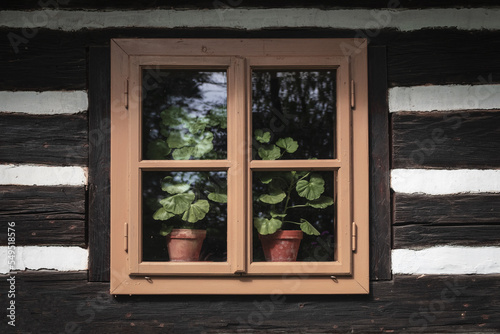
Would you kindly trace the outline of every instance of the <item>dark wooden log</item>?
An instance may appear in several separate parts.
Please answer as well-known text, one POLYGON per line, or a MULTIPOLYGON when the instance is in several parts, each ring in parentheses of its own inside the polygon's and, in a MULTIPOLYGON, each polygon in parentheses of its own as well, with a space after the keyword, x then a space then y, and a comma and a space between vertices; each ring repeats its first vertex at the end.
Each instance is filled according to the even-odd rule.
POLYGON ((438 225, 414 224, 394 227, 394 248, 433 247, 431 246, 446 245, 475 246, 498 246, 500 233, 500 223, 496 225, 484 225, 480 224, 468 225, 438 225))
POLYGON ((37 163, 49 165, 87 165, 88 157, 88 127, 86 113, 67 115, 34 115, 11 113, 0 113, 0 120, 0 155, 3 163, 37 163))
POLYGON ((500 51, 500 40, 497 32, 480 32, 439 29, 423 29, 418 31, 393 35, 388 42, 388 73, 390 86, 402 86, 421 85, 430 83, 435 84, 450 84, 499 82, 500 78, 500 63, 496 60, 500 51), (481 47, 485 45, 489 47, 481 47))
POLYGON ((306 29, 268 29, 249 31, 230 29, 162 29, 122 28, 83 30, 72 32, 38 29, 26 38, 23 29, 1 28, 0 32, 2 36, 17 36, 24 39, 15 43, 7 38, 0 39, 0 74, 0 90, 38 90, 83 89, 87 87, 86 58, 88 46, 109 46, 110 38, 284 38, 342 38, 367 37, 373 45, 387 45, 388 79, 390 86, 406 86, 428 84, 475 84, 500 82, 500 64, 497 60, 497 56, 500 52, 500 31, 462 31, 454 29, 424 29, 413 32, 403 32, 387 29, 371 31, 356 30, 306 29))
POLYGON ((109 281, 110 259, 110 174, 110 53, 108 47, 91 47, 89 54, 89 209, 88 213, 89 223, 89 281, 109 281))
POLYGON ((388 124, 387 85, 387 69, 386 48, 383 46, 369 47, 369 88, 370 131, 369 135, 370 141, 370 258, 371 280, 391 279, 391 216, 389 166, 390 149, 388 124))
POLYGON ((455 224, 473 225, 482 224, 495 224, 500 223, 500 194, 469 194, 437 195, 407 194, 394 193, 394 224, 399 225, 414 223, 455 224))
POLYGON ((480 168, 500 168, 500 111, 469 111, 467 112, 407 112, 392 114, 393 168, 399 168, 445 167, 480 168))
MULTIPOLYGON (((421 332, 426 333, 491 332, 500 329, 498 294, 500 283, 500 275, 423 276, 395 276, 393 281, 372 282, 371 295, 307 296, 128 296, 113 297, 109 295, 107 283, 87 283, 86 272, 74 273, 37 272, 33 273, 17 273, 16 278, 16 330, 23 333, 104 333, 109 332, 118 333, 277 333, 292 332, 339 333, 421 332)), ((5 276, 0 276, 0 288, 4 294, 10 289, 5 276)), ((0 324, 0 331, 7 332, 12 329, 5 318, 0 324)))
POLYGON ((359 0, 355 2, 347 0, 337 0, 333 2, 327 2, 319 0, 311 0, 307 1, 301 0, 278 1, 254 0, 250 2, 246 1, 230 0, 222 0, 218 2, 211 0, 199 0, 186 2, 182 0, 109 0, 105 2, 97 0, 79 0, 51 2, 52 1, 41 1, 35 2, 28 0, 5 0, 1 7, 5 9, 23 10, 35 10, 43 8, 56 9, 77 9, 100 10, 123 9, 133 10, 153 8, 172 9, 216 9, 245 8, 309 8, 314 7, 323 9, 328 8, 369 8, 373 9, 380 8, 443 8, 450 7, 454 8, 461 7, 470 8, 487 6, 492 5, 496 6, 498 4, 491 0, 477 0, 473 2, 465 0, 442 0, 438 2, 430 0, 401 0, 397 1, 377 0, 359 0))
POLYGON ((0 186, 0 245, 7 245, 7 222, 15 222, 15 245, 85 245, 85 189, 81 187, 46 187, 24 186, 0 186))

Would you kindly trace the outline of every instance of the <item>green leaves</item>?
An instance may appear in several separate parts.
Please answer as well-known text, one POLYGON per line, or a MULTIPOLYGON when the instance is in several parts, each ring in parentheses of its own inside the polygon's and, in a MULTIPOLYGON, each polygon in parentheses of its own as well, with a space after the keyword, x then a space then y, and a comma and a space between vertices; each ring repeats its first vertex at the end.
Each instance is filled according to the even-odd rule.
POLYGON ((184 148, 180 148, 173 151, 172 156, 175 160, 189 160, 194 151, 194 148, 192 147, 182 147, 184 148))
POLYGON ((288 153, 294 153, 298 148, 298 142, 289 137, 285 138, 280 138, 276 143, 277 146, 283 149, 288 153))
POLYGON ((277 230, 281 228, 282 224, 283 223, 279 220, 274 218, 268 219, 259 217, 255 217, 253 221, 254 225, 254 226, 261 235, 266 235, 275 233, 277 230))
POLYGON ((159 139, 149 143, 148 146, 147 155, 148 159, 157 160, 159 160, 166 159, 169 154, 170 154, 172 150, 169 147, 167 143, 163 140, 159 139))
POLYGON ((330 197, 326 196, 320 196, 319 198, 315 200, 309 201, 306 205, 319 209, 323 209, 334 204, 334 199, 330 197))
POLYGON ((305 233, 309 235, 320 235, 320 232, 306 220, 301 218, 300 221, 300 229, 305 233))
POLYGON ((189 190, 190 186, 189 184, 180 182, 175 182, 173 178, 174 177, 168 176, 162 179, 162 190, 167 192, 170 194, 178 194, 183 193, 189 190))
POLYGON ((255 139, 259 142, 262 143, 269 143, 271 136, 270 132, 266 131, 265 133, 262 129, 259 129, 254 132, 255 139))
POLYGON ((316 174, 311 174, 309 181, 305 180, 299 180, 296 186, 296 190, 299 196, 303 197, 309 200, 315 200, 319 198, 324 191, 324 183, 325 183, 323 179, 320 175, 316 174))
POLYGON ((167 220, 175 216, 175 214, 167 211, 163 206, 162 208, 158 209, 153 215, 153 219, 158 220, 167 220))
POLYGON ((195 158, 199 158, 213 150, 213 140, 214 136, 212 132, 206 132, 202 135, 204 136, 199 137, 194 148, 193 153, 192 153, 195 158))
POLYGON ((189 208, 191 203, 195 200, 195 193, 182 193, 165 198, 159 201, 160 203, 166 211, 176 214, 180 214, 184 212, 189 208))
POLYGON ((216 192, 212 193, 209 193, 207 197, 208 197, 209 200, 220 203, 227 203, 227 194, 220 193, 216 192))
POLYGON ((269 188, 269 194, 263 194, 259 196, 259 201, 269 204, 277 204, 283 201, 286 196, 286 193, 281 189, 275 186, 271 185, 269 188))
POLYGON ((281 156, 281 152, 279 148, 275 145, 267 145, 260 147, 258 150, 258 155, 264 160, 275 160, 280 158, 281 156))
POLYGON ((182 217, 182 220, 187 221, 191 223, 194 223, 204 218, 205 216, 208 212, 210 208, 210 206, 207 200, 199 200, 189 205, 189 207, 184 213, 182 217))

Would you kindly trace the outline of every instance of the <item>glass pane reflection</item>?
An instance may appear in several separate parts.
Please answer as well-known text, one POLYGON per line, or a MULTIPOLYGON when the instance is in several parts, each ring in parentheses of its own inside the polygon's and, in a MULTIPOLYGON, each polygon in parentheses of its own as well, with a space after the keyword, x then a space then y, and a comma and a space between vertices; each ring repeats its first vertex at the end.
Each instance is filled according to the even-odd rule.
POLYGON ((270 70, 253 70, 252 75, 252 106, 254 159, 274 160, 279 158, 286 159, 335 159, 336 80, 336 70, 331 70, 290 70, 286 71, 270 70))
POLYGON ((283 230, 298 230, 303 232, 297 257, 297 261, 334 261, 335 257, 336 242, 335 231, 336 211, 334 182, 335 178, 335 172, 316 171, 312 172, 306 171, 275 171, 271 172, 253 172, 253 261, 270 261, 262 248, 266 246, 262 241, 269 237, 264 235, 272 235, 283 230))
POLYGON ((172 237, 172 230, 186 228, 206 231, 206 236, 198 260, 203 261, 227 261, 227 177, 226 172, 155 172, 150 171, 142 173, 142 185, 143 207, 142 213, 143 231, 143 261, 171 261, 167 247, 167 240, 172 237))
POLYGON ((227 155, 227 77, 225 71, 176 70, 172 69, 142 69, 142 93, 143 141, 142 145, 143 159, 162 160, 200 160, 225 159, 227 155))

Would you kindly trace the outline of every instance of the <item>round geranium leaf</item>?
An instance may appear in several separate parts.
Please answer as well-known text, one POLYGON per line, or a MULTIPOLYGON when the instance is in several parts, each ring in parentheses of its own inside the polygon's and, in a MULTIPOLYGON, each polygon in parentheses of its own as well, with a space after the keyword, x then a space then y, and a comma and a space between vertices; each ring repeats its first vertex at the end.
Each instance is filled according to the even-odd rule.
POLYGON ((220 203, 227 203, 227 194, 215 192, 211 193, 209 193, 207 197, 208 197, 209 200, 220 203))
POLYGON ((308 202, 307 205, 312 207, 314 208, 323 209, 334 204, 334 199, 330 197, 326 196, 320 196, 318 199, 314 200, 308 202))
POLYGON ((282 190, 276 187, 269 187, 269 194, 263 194, 259 196, 259 201, 269 204, 277 204, 283 201, 286 196, 286 193, 282 190))
POLYGON ((193 154, 194 148, 192 147, 182 147, 184 148, 175 149, 172 154, 172 157, 176 160, 189 160, 193 154))
POLYGON ((312 225, 306 220, 301 218, 300 221, 301 221, 300 225, 300 229, 305 233, 309 235, 320 235, 320 232, 312 225))
POLYGON ((177 194, 160 200, 160 203, 166 211, 176 214, 180 214, 186 211, 195 198, 195 193, 183 193, 181 194, 177 194))
POLYGON ((282 224, 283 223, 279 220, 273 218, 269 219, 259 217, 255 217, 253 221, 254 222, 254 226, 261 235, 266 235, 275 233, 277 230, 281 228, 282 224))
POLYGON ((203 219, 208 212, 210 208, 209 202, 206 200, 199 200, 189 205, 189 208, 185 211, 185 212, 182 218, 183 220, 191 223, 195 223, 203 219))
POLYGON ((309 180, 301 180, 297 182, 296 188, 297 192, 300 196, 305 198, 309 200, 315 200, 319 198, 324 191, 324 180, 320 175, 316 174, 311 174, 309 180))
POLYGON ((162 190, 167 192, 172 195, 177 194, 183 193, 189 190, 190 189, 190 185, 186 183, 183 183, 175 182, 173 178, 174 177, 168 176, 162 179, 162 190))
POLYGON ((171 150, 165 141, 163 140, 158 139, 148 144, 147 155, 148 159, 157 160, 161 160, 166 159, 169 154, 170 154, 171 150))
POLYGON ((167 143, 170 148, 181 148, 189 145, 190 143, 189 137, 178 131, 172 131, 171 133, 170 131, 167 141, 167 143))
POLYGON ((276 143, 277 146, 284 149, 287 153, 294 153, 298 148, 298 142, 289 137, 285 137, 287 138, 280 138, 276 143))
POLYGON ((280 158, 281 154, 281 152, 279 148, 275 145, 265 145, 267 146, 260 147, 258 150, 258 155, 264 160, 275 160, 280 158))
POLYGON ((213 150, 213 140, 214 136, 212 132, 205 132, 202 137, 200 137, 197 141, 197 143, 194 148, 193 153, 192 153, 195 158, 199 158, 213 150))
POLYGON ((271 138, 270 132, 266 131, 265 133, 262 129, 257 129, 259 130, 255 130, 254 134, 257 141, 261 143, 269 143, 269 142, 271 138))
POLYGON ((153 219, 158 220, 167 220, 175 216, 175 214, 167 211, 166 211, 163 207, 159 209, 153 214, 153 219))

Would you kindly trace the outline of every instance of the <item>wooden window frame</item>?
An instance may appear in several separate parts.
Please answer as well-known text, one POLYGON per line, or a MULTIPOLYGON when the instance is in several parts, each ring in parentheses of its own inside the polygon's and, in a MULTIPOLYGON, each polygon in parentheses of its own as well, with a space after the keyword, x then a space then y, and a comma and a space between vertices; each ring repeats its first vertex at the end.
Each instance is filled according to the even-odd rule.
POLYGON ((365 294, 369 292, 368 155, 368 90, 366 41, 361 39, 204 39, 119 39, 111 41, 111 294, 326 294, 349 293, 365 294), (228 224, 228 263, 140 263, 140 170, 181 170, 185 171, 228 170, 228 219, 237 223, 228 224), (140 66, 166 66, 173 68, 228 69, 228 160, 196 161, 140 160, 140 66), (339 223, 338 234, 339 248, 338 260, 330 262, 256 263, 250 262, 252 229, 251 218, 251 170, 336 170, 339 175, 339 223), (307 160, 251 161, 251 110, 249 77, 252 68, 337 68, 338 123, 337 159, 307 160))

